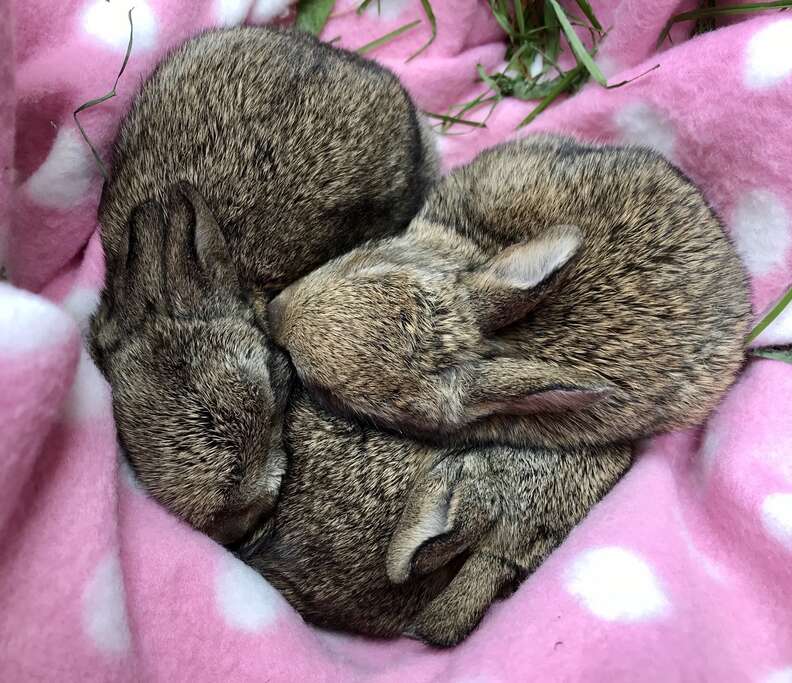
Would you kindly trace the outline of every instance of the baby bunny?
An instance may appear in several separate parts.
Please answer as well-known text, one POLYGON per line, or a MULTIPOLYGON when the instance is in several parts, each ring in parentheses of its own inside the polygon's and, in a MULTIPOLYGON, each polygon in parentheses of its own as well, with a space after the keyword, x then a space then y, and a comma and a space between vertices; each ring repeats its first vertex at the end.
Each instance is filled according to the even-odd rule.
POLYGON ((289 458, 275 512, 239 554, 278 588, 305 619, 317 625, 381 637, 394 637, 405 633, 437 646, 455 645, 475 628, 493 601, 508 594, 554 550, 581 519, 607 493, 631 464, 631 446, 582 447, 561 451, 484 447, 463 451, 429 447, 325 412, 305 395, 297 395, 286 416, 285 441, 289 458))
POLYGON ((273 292, 358 242, 402 230, 419 207, 437 170, 428 135, 408 95, 390 72, 354 54, 332 48, 307 35, 259 28, 211 31, 189 41, 167 57, 141 89, 120 129, 114 150, 111 177, 104 186, 99 211, 108 282, 91 329, 93 356, 111 383, 120 439, 143 484, 175 513, 222 542, 235 542, 274 501, 283 464, 280 425, 290 379, 289 365, 268 337, 266 303, 273 292))
POLYGON ((557 447, 628 440, 697 423, 712 409, 740 369, 750 312, 745 275, 734 249, 696 186, 660 156, 648 149, 592 145, 554 136, 540 136, 490 149, 440 182, 405 234, 367 244, 325 265, 285 290, 269 305, 274 339, 287 349, 302 380, 331 407, 424 437, 435 435, 464 441, 557 447))
POLYGON ((114 273, 104 294, 104 301, 93 322, 92 353, 113 388, 114 411, 119 437, 138 476, 150 493, 176 514, 224 544, 238 540, 259 517, 273 508, 285 465, 281 427, 292 376, 284 355, 268 351, 260 307, 251 302, 243 291, 220 230, 200 195, 187 183, 171 188, 166 219, 162 205, 150 201, 133 211, 129 226, 109 266, 114 273))

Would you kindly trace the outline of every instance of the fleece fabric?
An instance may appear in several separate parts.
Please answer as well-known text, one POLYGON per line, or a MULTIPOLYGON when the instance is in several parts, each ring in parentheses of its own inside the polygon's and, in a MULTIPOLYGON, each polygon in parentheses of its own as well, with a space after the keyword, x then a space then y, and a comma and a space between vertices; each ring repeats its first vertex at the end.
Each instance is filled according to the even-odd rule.
MULTIPOLYGON (((172 47, 205 27, 276 21, 290 9, 286 0, 28 0, 11 5, 0 5, 0 244, 9 282, 0 288, 0 681, 338 681, 495 683, 513 681, 792 681, 792 364, 752 359, 710 420, 696 429, 663 436, 644 444, 633 469, 511 599, 495 606, 470 638, 454 650, 437 651, 407 639, 384 642, 321 631, 306 624, 265 580, 208 539, 182 524, 144 494, 119 456, 108 387, 87 354, 81 337, 103 283, 103 266, 96 215, 102 177, 71 116, 77 106, 110 90, 128 41, 127 9, 134 4, 135 45, 116 97, 83 113, 81 121, 103 159, 138 83, 172 47)), ((514 132, 533 104, 505 99, 480 130, 458 126, 437 140, 447 169, 465 162, 479 151, 516 135, 553 130, 589 140, 642 143, 658 150, 698 183, 724 222, 750 274, 756 317, 780 296, 792 280, 792 15, 770 12, 736 19, 717 31, 687 40, 690 24, 681 24, 658 50, 654 44, 667 18, 693 4, 674 0, 603 2, 591 3, 608 32, 597 59, 611 82, 623 81, 659 64, 659 68, 623 88, 607 90, 593 83, 547 110, 528 128, 514 132)), ((482 0, 433 0, 438 38, 417 58, 407 61, 431 32, 419 0, 381 0, 358 15, 353 1, 339 0, 322 37, 354 49, 417 18, 423 24, 369 54, 398 73, 423 110, 440 113, 485 91, 476 74, 476 64, 491 68, 504 64, 505 38, 482 0)), ((792 306, 755 343, 792 343, 792 306)))

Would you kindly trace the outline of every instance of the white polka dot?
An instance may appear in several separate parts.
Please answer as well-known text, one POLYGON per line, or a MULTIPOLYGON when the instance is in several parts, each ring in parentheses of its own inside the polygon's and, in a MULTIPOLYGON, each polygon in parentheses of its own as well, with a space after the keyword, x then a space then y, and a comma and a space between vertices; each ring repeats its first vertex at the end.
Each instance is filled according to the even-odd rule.
POLYGON ((46 159, 26 182, 24 187, 29 197, 38 204, 44 207, 56 209, 69 209, 85 198, 93 177, 99 173, 89 148, 76 129, 66 127, 59 130, 52 147, 46 159))
POLYGON ((252 21, 258 24, 262 24, 267 23, 288 13, 288 10, 295 0, 256 0, 251 16, 252 21))
POLYGON ((616 124, 620 130, 622 142, 653 148, 668 159, 672 159, 674 154, 675 137, 672 125, 663 114, 644 102, 634 102, 621 109, 616 115, 616 124))
POLYGON ((115 553, 111 553, 98 564, 83 593, 82 600, 83 627, 86 633, 100 651, 110 654, 120 654, 130 649, 131 637, 127 619, 123 579, 119 559, 115 553))
POLYGON ((154 13, 146 0, 114 0, 110 3, 105 0, 91 0, 81 15, 81 24, 84 31, 122 54, 126 52, 129 40, 130 30, 128 13, 130 8, 134 8, 132 12, 133 34, 133 53, 152 49, 156 43, 157 24, 154 13))
POLYGON ((600 618, 610 621, 636 621, 664 615, 670 610, 670 605, 647 563, 633 552, 619 547, 605 547, 588 551, 578 558, 566 574, 566 589, 570 594, 580 599, 590 611, 600 618))
MULTIPOLYGON (((792 344, 792 302, 790 302, 781 312, 775 320, 752 342, 751 346, 756 347, 764 346, 792 344)), ((759 322, 774 306, 775 302, 770 306, 757 317, 756 322, 759 322)))
POLYGON ((0 352, 11 354, 19 352, 31 351, 39 348, 56 346, 65 342, 69 335, 74 332, 74 323, 59 308, 42 298, 0 282, 0 352))
POLYGON ((88 330, 91 317, 96 310, 98 306, 100 298, 100 293, 94 289, 82 287, 75 287, 61 303, 61 307, 70 315, 80 328, 84 336, 88 330))
POLYGON ((758 89, 773 86, 785 80, 792 72, 792 20, 785 19, 770 24, 757 31, 749 40, 746 51, 746 59, 744 67, 744 80, 747 87, 758 89))
POLYGON ((775 269, 784 265, 787 257, 787 253, 792 243, 792 229, 786 208, 775 194, 765 189, 754 189, 743 195, 735 207, 732 220, 732 232, 736 248, 750 274, 759 277, 769 274, 775 269))
POLYGON ((106 412, 108 417, 110 416, 111 397, 109 386, 96 366, 91 359, 87 350, 82 347, 78 365, 73 384, 64 404, 64 419, 72 421, 76 421, 92 418, 106 412))
POLYGON ((393 21, 399 18, 412 3, 412 0, 376 0, 372 0, 363 13, 371 18, 378 18, 384 21, 393 21))
POLYGON ((777 670, 762 679, 762 683, 792 683, 792 667, 789 667, 777 670))
POLYGON ((242 24, 250 11, 253 0, 216 0, 215 7, 215 14, 220 25, 227 26, 234 26, 242 24))
POLYGON ((774 493, 767 496, 764 500, 761 507, 762 522, 768 534, 792 550, 792 493, 774 493))
POLYGON ((242 631, 255 632, 274 622, 283 603, 283 599, 272 586, 267 583, 264 578, 251 568, 229 554, 225 554, 220 563, 215 583, 216 600, 221 613, 229 625, 242 631))

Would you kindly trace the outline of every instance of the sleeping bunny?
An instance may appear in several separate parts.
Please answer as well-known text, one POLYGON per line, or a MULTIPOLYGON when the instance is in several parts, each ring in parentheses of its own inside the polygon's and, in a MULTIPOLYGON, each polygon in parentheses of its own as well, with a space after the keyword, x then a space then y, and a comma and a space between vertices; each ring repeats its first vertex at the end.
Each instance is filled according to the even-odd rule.
POLYGON ((435 448, 327 413, 306 395, 296 395, 289 409, 285 429, 288 463, 275 513, 239 554, 267 578, 310 623, 384 638, 406 634, 437 646, 455 645, 475 628, 493 601, 510 593, 562 542, 569 532, 614 485, 631 464, 631 445, 584 446, 561 450, 488 446, 465 450, 435 448))
POLYGON ((701 422, 731 384, 743 360, 743 346, 751 315, 744 270, 719 221, 695 186, 658 154, 643 148, 591 145, 556 136, 538 136, 492 148, 441 181, 404 234, 368 243, 323 266, 287 288, 270 305, 272 331, 277 342, 287 349, 301 379, 328 407, 412 434, 465 442, 560 447, 628 440, 701 422))
POLYGON ((271 293, 364 239, 392 234, 405 227, 420 206, 437 170, 428 132, 404 89, 390 72, 356 55, 324 44, 307 34, 254 27, 205 32, 171 53, 143 85, 122 125, 114 148, 111 177, 104 186, 99 212, 107 270, 106 287, 91 329, 91 353, 111 384, 119 437, 143 485, 175 513, 223 543, 237 541, 274 502, 284 464, 280 424, 292 376, 287 362, 269 338, 266 305, 271 293), (192 246, 182 264, 164 253, 170 229, 191 235, 192 246))
POLYGON ((201 196, 188 184, 172 187, 167 210, 157 202, 147 202, 135 210, 118 254, 118 268, 107 297, 125 314, 111 316, 101 327, 101 342, 115 360, 109 365, 122 441, 135 455, 135 465, 149 492, 172 508, 187 511, 191 519, 210 520, 216 535, 241 519, 253 535, 237 547, 238 553, 275 585, 308 622, 386 638, 406 633, 437 645, 452 645, 466 636, 477 624, 493 600, 509 592, 553 550, 630 466, 630 445, 553 449, 486 447, 466 450, 432 446, 383 432, 324 411, 298 387, 287 406, 288 386, 273 386, 272 378, 289 376, 283 355, 256 355, 256 307, 246 307, 228 245, 201 196), (235 337, 244 362, 227 369, 204 343, 215 335, 235 337), (228 521, 216 512, 236 499, 242 512, 228 521), (267 423, 265 417, 285 413, 285 420, 267 423), (284 450, 277 459, 273 455, 282 442, 284 450))

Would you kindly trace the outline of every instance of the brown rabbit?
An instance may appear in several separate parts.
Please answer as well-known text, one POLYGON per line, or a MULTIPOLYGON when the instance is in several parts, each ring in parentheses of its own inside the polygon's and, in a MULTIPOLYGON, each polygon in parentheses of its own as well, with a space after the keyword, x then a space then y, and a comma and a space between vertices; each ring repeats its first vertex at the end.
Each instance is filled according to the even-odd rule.
POLYGON ((322 412, 300 389, 281 423, 289 390, 285 356, 276 351, 264 357, 256 348, 258 305, 246 301, 221 232, 199 194, 188 183, 172 188, 166 214, 158 202, 148 202, 134 212, 126 240, 121 244, 108 297, 119 309, 100 310, 94 352, 109 355, 108 375, 116 393, 115 410, 120 435, 146 488, 172 509, 221 540, 235 540, 278 501, 274 513, 240 553, 281 590, 306 619, 319 624, 380 636, 395 636, 405 632, 440 646, 457 642, 473 629, 491 602, 533 569, 619 478, 630 462, 629 446, 543 451, 535 449, 482 448, 469 451, 431 447, 322 412), (209 343, 217 336, 238 340, 237 348, 209 343))
POLYGON ((477 625, 492 601, 513 591, 522 579, 532 572, 618 480, 631 463, 631 446, 583 447, 562 451, 489 447, 470 450, 435 449, 325 412, 304 395, 296 396, 287 414, 285 438, 289 457, 275 513, 240 555, 277 587, 306 620, 322 626, 382 637, 407 634, 439 647, 457 644, 477 625))
POLYGON ((302 380, 332 407, 416 434, 461 440, 555 447, 628 440, 701 422, 732 382, 743 360, 744 338, 751 315, 744 271, 719 222, 696 187, 664 159, 649 149, 592 145, 554 136, 540 136, 490 149, 440 182, 405 234, 367 244, 323 266, 283 292, 269 305, 274 338, 288 350, 302 380))
POLYGON ((290 378, 289 366, 267 336, 266 301, 273 291, 362 240, 400 231, 417 211, 437 169, 428 134, 407 94, 392 73, 351 53, 332 48, 304 34, 255 27, 208 32, 188 42, 167 57, 141 89, 123 123, 115 145, 111 178, 104 187, 99 212, 107 269, 107 285, 91 331, 93 356, 112 385, 120 439, 145 486, 175 513, 222 542, 236 541, 273 503, 283 465, 280 424, 290 378), (186 256, 159 257, 170 241, 165 230, 193 235, 186 256), (168 194, 175 182, 190 183, 168 194), (216 290, 208 284, 219 277, 216 290))

